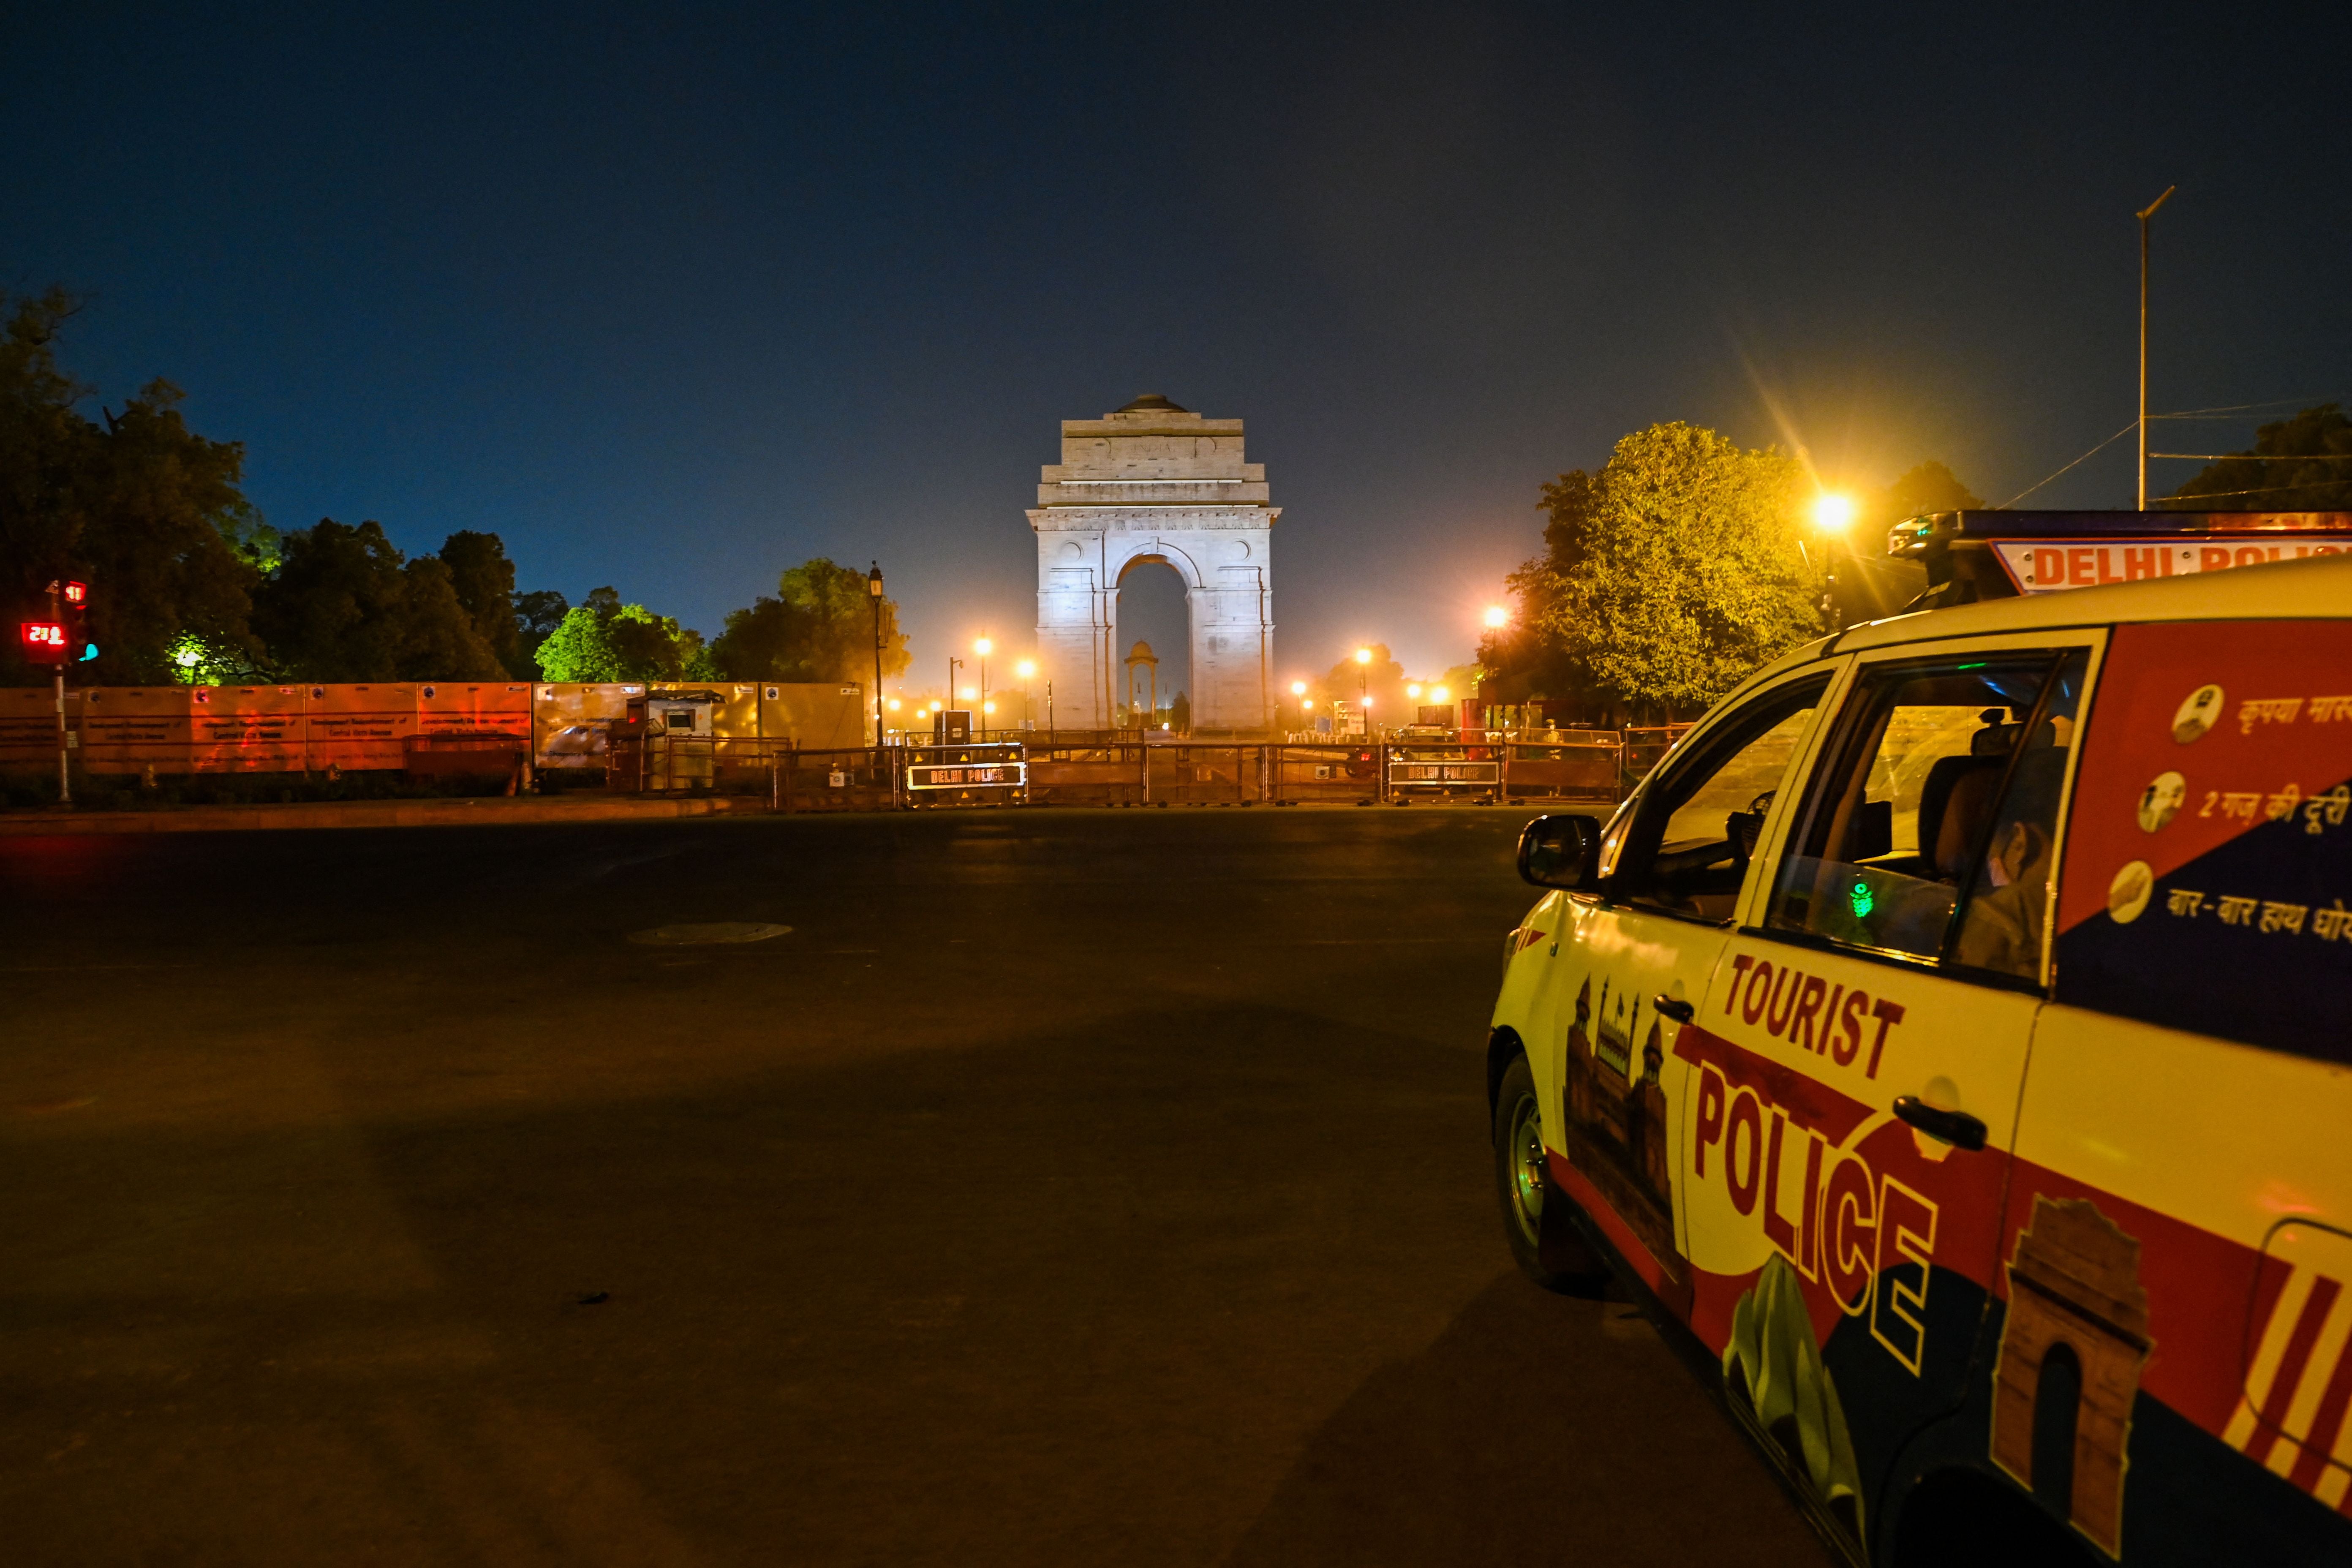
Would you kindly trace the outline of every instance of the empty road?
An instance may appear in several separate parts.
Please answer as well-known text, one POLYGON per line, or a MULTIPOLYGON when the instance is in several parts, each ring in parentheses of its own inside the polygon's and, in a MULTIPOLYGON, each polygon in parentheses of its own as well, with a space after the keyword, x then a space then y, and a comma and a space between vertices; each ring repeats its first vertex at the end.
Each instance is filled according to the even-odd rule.
POLYGON ((11 1563, 1807 1563, 1829 1559, 1674 1352, 1625 1302, 1546 1297, 1512 1270, 1490 1194, 1480 1055, 1503 933, 1530 900, 1508 863, 1522 809, 1179 809, 698 820, 669 824, 0 839, 0 1524, 11 1563), (791 927, 755 943, 673 946, 630 940, 657 927, 724 921, 791 927))

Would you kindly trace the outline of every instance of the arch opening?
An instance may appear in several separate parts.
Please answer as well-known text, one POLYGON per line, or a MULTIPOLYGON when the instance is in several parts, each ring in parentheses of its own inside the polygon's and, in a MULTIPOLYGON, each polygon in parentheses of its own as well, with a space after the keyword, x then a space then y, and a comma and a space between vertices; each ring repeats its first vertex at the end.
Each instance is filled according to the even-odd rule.
POLYGON ((1157 661, 1157 698, 1162 719, 1149 721, 1154 728, 1174 707, 1177 696, 1190 692, 1192 634, 1188 590, 1177 568, 1160 556, 1139 556, 1120 569, 1113 618, 1118 705, 1128 723, 1145 722, 1141 710, 1150 700, 1139 683, 1138 710, 1129 716, 1126 660, 1137 642, 1148 643, 1157 661))
POLYGON ((2036 1382, 2032 1416, 2030 1470, 2031 1489, 2037 1500, 2062 1518, 2071 1517, 2077 1426, 2083 1380, 2081 1362, 2073 1347, 2062 1341, 2054 1342, 2045 1352, 2036 1382))

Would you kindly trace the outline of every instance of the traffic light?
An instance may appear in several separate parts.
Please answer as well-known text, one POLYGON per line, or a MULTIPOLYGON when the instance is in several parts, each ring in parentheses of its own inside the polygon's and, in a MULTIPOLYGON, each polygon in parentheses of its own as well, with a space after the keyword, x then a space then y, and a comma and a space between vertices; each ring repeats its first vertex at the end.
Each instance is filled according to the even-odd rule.
POLYGON ((67 661, 68 629, 62 623, 54 620, 20 623, 20 632, 26 657, 39 662, 61 664, 67 661))

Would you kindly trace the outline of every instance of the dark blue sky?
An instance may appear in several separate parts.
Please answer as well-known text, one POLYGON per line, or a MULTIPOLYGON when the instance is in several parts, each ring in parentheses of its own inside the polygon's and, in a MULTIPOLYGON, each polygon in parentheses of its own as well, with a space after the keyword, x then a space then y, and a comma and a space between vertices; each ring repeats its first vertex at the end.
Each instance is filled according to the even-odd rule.
MULTIPOLYGON (((1539 546, 1537 486, 1655 418, 1706 422, 1748 443, 1802 442, 1829 479, 1878 483, 1931 456, 2000 502, 2112 433, 2133 414, 2137 207, 2178 182, 2158 229, 2158 408, 2347 397, 2352 312, 2340 14, 2324 8, 1816 11, 1544 7, 633 8, 149 8, 86 4, 0 10, 0 286, 87 293, 67 357, 110 400, 158 374, 184 385, 195 428, 248 444, 248 492, 279 527, 374 517, 417 552, 460 527, 500 532, 527 587, 618 588, 707 631, 806 555, 884 563, 917 639, 917 682, 985 624, 1010 647, 1034 624, 1034 545, 1023 514, 1063 417, 1096 416, 1147 389, 1248 426, 1276 497, 1276 643, 1285 676, 1326 668, 1360 639, 1391 641, 1418 674, 1466 658, 1502 574, 1539 546)), ((2129 437, 2042 490, 2038 504, 2130 504, 2129 437)), ((2168 449, 2221 450, 2251 438, 2250 422, 2174 425, 2168 449)))

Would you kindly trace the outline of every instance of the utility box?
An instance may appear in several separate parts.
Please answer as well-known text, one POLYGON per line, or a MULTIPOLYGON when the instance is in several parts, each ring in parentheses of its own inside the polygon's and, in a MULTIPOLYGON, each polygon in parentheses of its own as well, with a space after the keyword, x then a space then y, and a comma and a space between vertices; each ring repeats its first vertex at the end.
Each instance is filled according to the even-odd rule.
POLYGON ((966 744, 971 742, 972 737, 971 710, 949 709, 935 712, 933 743, 938 745, 966 744))

